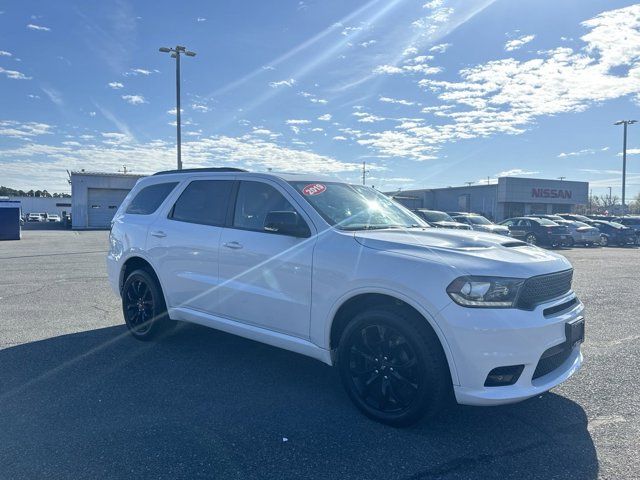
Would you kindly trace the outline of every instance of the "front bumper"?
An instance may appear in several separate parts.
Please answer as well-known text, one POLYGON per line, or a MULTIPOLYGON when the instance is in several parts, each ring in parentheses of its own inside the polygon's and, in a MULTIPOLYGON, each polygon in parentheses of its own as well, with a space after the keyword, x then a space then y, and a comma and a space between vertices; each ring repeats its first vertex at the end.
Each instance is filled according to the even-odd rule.
POLYGON ((450 348, 457 375, 454 390, 458 403, 470 405, 496 405, 521 401, 549 390, 572 376, 581 366, 583 359, 579 344, 573 347, 565 360, 555 369, 534 379, 534 373, 544 352, 550 348, 565 343, 565 324, 581 317, 584 307, 571 292, 562 298, 540 305, 533 310, 465 308, 452 303, 440 312, 443 330, 450 348), (523 369, 517 381, 512 385, 488 387, 484 385, 490 372, 495 368, 523 364, 523 369), (556 313, 544 315, 545 310, 565 304, 573 299, 577 300, 574 305, 556 313))

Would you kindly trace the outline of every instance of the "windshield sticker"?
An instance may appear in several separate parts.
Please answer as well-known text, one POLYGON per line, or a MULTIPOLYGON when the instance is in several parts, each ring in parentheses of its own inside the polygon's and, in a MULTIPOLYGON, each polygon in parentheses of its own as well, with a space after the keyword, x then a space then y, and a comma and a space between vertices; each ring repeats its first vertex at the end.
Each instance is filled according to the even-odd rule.
POLYGON ((328 188, 324 185, 319 183, 313 183, 315 184, 310 184, 306 186, 302 189, 302 193, 306 196, 311 196, 320 194, 324 192, 328 188))

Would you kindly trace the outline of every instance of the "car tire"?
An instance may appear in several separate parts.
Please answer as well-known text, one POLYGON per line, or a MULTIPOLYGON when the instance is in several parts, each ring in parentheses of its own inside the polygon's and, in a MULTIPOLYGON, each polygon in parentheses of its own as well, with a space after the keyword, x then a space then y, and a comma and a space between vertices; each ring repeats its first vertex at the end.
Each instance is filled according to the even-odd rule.
POLYGON ((609 240, 607 236, 606 235, 602 235, 600 241, 600 245, 603 247, 605 247, 609 245, 609 240))
POLYGON ((399 308, 381 308, 368 309, 356 315, 342 333, 339 344, 337 364, 343 386, 356 407, 368 417, 382 423, 398 427, 411 425, 423 418, 433 416, 449 402, 452 392, 451 376, 443 349, 436 335, 423 318, 399 308))
POLYGON ((536 235, 532 233, 530 233, 526 235, 524 239, 525 242, 531 245, 538 245, 538 239, 536 235))
POLYGON ((569 238, 564 245, 565 246, 570 248, 574 247, 575 243, 574 239, 573 238, 569 238))
POLYGON ((144 341, 153 339, 160 333, 169 329, 173 323, 169 319, 163 293, 156 276, 144 269, 139 269, 130 273, 124 283, 122 290, 122 303, 124 319, 129 331, 135 339, 144 341))

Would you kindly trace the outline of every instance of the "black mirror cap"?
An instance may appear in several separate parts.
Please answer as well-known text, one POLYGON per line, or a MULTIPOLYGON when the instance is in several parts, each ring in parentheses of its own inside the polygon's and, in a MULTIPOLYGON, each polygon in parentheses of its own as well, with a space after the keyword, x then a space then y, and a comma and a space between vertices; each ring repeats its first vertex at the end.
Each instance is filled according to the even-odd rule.
POLYGON ((297 212, 291 211, 271 211, 265 216, 264 229, 267 232, 298 237, 306 238, 311 236, 311 233, 305 221, 301 219, 297 212))

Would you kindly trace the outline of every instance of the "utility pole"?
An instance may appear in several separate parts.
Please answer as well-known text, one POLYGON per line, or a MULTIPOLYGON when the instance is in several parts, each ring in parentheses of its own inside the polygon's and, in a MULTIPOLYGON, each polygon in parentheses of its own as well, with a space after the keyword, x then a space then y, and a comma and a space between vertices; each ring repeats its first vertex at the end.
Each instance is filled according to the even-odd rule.
POLYGON ((610 186, 608 187, 609 191, 609 203, 611 207, 612 205, 612 187, 610 186))
POLYGON ((635 120, 622 120, 614 123, 614 125, 623 125, 623 158, 622 181, 622 216, 626 213, 626 163, 627 139, 627 126, 638 122, 635 120))
POLYGON ((190 57, 194 57, 197 53, 186 50, 186 47, 177 45, 175 48, 160 47, 159 51, 163 53, 171 53, 171 57, 176 59, 176 116, 177 120, 176 124, 177 132, 177 169, 182 170, 181 147, 181 104, 180 97, 181 99, 180 88, 180 54, 183 53, 190 57))
POLYGON ((557 178, 560 180, 563 181, 566 177, 565 176, 561 176, 557 178))
POLYGON ((490 176, 487 176, 487 185, 490 185, 490 176))
POLYGON ((366 183, 366 176, 368 172, 369 174, 369 170, 366 169, 366 163, 364 160, 362 163, 362 185, 365 185, 366 183))
POLYGON ((464 183, 468 186, 472 186, 475 182, 466 182, 464 183))

